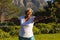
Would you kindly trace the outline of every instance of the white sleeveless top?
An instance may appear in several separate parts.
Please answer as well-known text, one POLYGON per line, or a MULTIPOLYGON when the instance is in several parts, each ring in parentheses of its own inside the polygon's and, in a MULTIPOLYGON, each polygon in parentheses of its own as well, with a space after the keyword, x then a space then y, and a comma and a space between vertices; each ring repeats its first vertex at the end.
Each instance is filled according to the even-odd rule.
POLYGON ((33 21, 35 17, 33 16, 29 19, 27 20, 29 21, 24 22, 24 16, 21 16, 17 18, 21 21, 20 27, 21 25, 20 29, 19 36, 28 38, 33 36, 33 28, 34 22, 33 21))

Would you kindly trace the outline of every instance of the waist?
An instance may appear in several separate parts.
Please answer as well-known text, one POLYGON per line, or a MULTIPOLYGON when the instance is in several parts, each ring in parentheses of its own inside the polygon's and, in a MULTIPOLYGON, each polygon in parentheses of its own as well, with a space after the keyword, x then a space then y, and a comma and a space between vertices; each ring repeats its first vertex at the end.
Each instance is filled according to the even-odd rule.
POLYGON ((27 37, 28 38, 33 36, 33 32, 25 32, 21 31, 20 33, 19 31, 19 36, 23 37, 27 37))
MULTIPOLYGON (((21 38, 26 38, 28 37, 24 37, 18 36, 21 38)), ((32 36, 28 38, 30 38, 34 37, 34 35, 32 36)))

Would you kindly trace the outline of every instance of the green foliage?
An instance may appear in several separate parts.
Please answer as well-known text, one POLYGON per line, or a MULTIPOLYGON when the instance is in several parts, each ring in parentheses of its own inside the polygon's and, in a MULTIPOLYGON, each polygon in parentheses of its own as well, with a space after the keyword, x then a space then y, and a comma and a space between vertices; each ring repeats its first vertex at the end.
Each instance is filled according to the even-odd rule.
POLYGON ((60 28, 60 23, 57 23, 57 27, 60 28))
POLYGON ((9 38, 10 37, 9 33, 5 32, 0 29, 0 38, 9 38))
MULTIPOLYGON (((0 0, 0 9, 1 7, 0 12, 0 16, 4 18, 6 19, 4 20, 8 19, 7 20, 12 18, 13 17, 17 17, 20 13, 20 9, 17 7, 12 3, 12 0, 0 0)), ((2 18, 0 19, 4 21, 2 18)), ((1 20, 1 22, 2 22, 2 21, 1 20)))
MULTIPOLYGON (((52 33, 50 34, 55 33, 60 33, 60 23, 57 24, 53 23, 47 23, 49 24, 43 23, 37 23, 39 24, 35 24, 33 28, 33 32, 35 35, 42 34, 40 33, 44 34, 48 33, 48 34, 52 33)), ((11 36, 13 36, 13 37, 18 35, 20 28, 20 26, 7 26, 3 27, 0 27, 0 38, 4 38, 2 37, 6 38, 5 37, 7 38, 11 36)))
POLYGON ((0 28, 0 38, 4 37, 3 36, 3 32, 0 28))
POLYGON ((40 29, 39 29, 35 26, 34 25, 33 30, 34 34, 39 34, 40 33, 40 29))
POLYGON ((0 23, 0 26, 7 26, 5 25, 9 26, 13 26, 15 24, 12 22, 2 22, 4 23, 0 23))
MULTIPOLYGON (((35 16, 46 16, 47 17, 51 16, 53 17, 46 19, 48 20, 44 20, 41 22, 48 23, 52 22, 53 24, 53 22, 56 23, 60 23, 59 19, 60 21, 60 1, 58 0, 56 0, 51 4, 50 0, 48 3, 48 6, 43 7, 45 8, 40 8, 35 14, 35 16), (47 22, 44 22, 45 21, 47 22)), ((39 22, 40 24, 40 21, 39 22)))
POLYGON ((60 23, 57 24, 53 23, 49 23, 47 24, 43 23, 39 23, 35 25, 39 30, 40 28, 41 33, 57 33, 60 32, 60 31, 59 28, 60 30, 59 26, 60 28, 60 23), (59 32, 57 32, 57 31, 58 31, 59 32))
POLYGON ((5 38, 12 36, 17 36, 19 32, 20 26, 7 26, 3 27, 0 27, 0 37, 2 38, 5 37, 3 38, 7 37, 5 38))
POLYGON ((10 26, 12 27, 8 27, 11 29, 9 33, 11 36, 15 36, 18 35, 20 27, 21 26, 10 26))
POLYGON ((2 30, 6 32, 9 32, 10 30, 10 28, 6 27, 1 27, 2 30))
POLYGON ((13 27, 14 23, 12 22, 7 22, 7 24, 5 25, 11 26, 12 25, 13 27))

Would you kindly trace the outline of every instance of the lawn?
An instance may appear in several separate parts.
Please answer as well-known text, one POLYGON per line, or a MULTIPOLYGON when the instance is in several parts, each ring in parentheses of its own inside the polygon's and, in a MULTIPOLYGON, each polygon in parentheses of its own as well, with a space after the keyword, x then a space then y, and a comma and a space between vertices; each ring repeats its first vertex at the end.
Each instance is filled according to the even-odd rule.
MULTIPOLYGON (((38 34, 40 35, 35 35, 35 40, 60 40, 60 34, 38 34)), ((6 38, 0 39, 1 40, 18 40, 18 37, 9 37, 11 38, 6 38)))
POLYGON ((35 35, 36 40, 60 40, 60 34, 41 34, 39 35, 35 35))

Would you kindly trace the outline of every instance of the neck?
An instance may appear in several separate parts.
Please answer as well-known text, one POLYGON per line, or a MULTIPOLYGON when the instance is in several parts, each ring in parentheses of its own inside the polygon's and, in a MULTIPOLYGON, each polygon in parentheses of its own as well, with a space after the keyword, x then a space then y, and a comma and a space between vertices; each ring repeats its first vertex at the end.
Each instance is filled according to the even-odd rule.
POLYGON ((31 15, 27 15, 24 17, 29 18, 31 17, 31 15))

